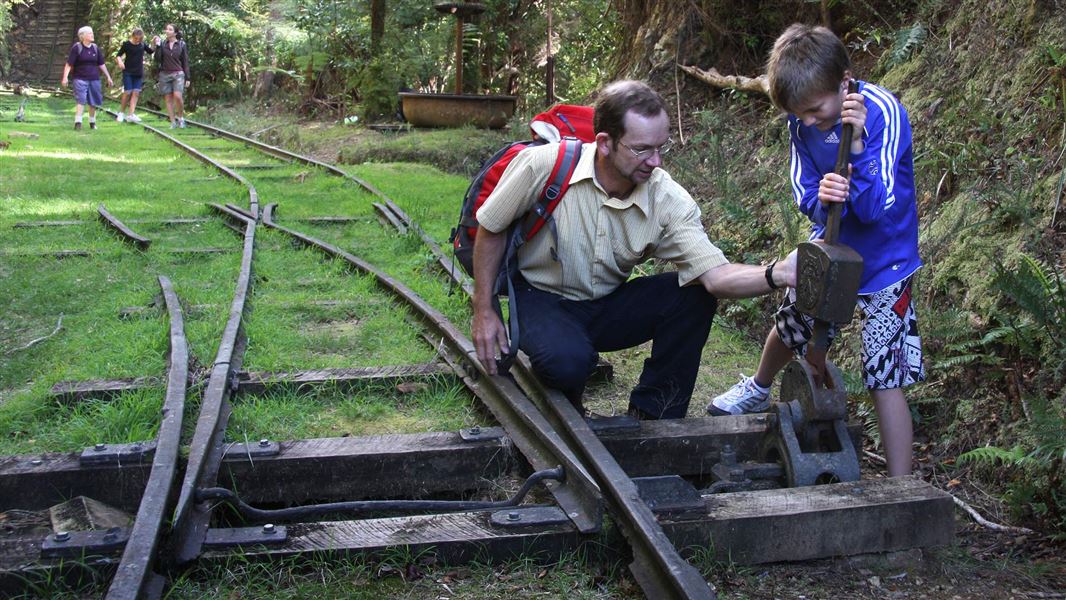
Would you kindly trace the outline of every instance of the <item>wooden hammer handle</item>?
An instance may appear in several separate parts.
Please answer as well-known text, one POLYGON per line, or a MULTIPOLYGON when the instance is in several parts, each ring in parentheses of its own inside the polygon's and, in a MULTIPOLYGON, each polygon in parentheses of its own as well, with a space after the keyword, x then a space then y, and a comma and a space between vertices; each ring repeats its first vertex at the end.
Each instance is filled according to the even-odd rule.
MULTIPOLYGON (((834 172, 842 177, 849 178, 848 172, 850 153, 850 148, 853 136, 853 127, 846 124, 842 126, 841 139, 838 150, 834 172)), ((843 203, 833 202, 829 208, 829 212, 824 241, 830 244, 838 243, 840 222, 842 215, 843 203)), ((858 93, 858 83, 853 78, 848 85, 848 94, 858 93)))

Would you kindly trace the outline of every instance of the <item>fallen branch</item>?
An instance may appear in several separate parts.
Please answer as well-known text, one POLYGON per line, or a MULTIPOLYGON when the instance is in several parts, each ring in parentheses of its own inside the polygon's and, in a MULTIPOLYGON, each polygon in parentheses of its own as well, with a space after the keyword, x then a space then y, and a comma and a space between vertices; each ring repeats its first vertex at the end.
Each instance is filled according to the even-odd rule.
POLYGON ((249 133, 249 137, 256 138, 266 132, 279 127, 285 123, 278 123, 257 131, 250 134, 249 133))
POLYGON ((736 89, 742 91, 760 93, 769 97, 768 77, 764 74, 754 78, 737 75, 723 75, 714 68, 706 71, 694 66, 678 65, 680 69, 692 76, 716 88, 736 89))
POLYGON ((15 352, 27 349, 35 345, 40 342, 50 338, 56 335, 60 331, 63 317, 63 314, 60 314, 56 327, 50 334, 35 339, 20 347, 12 349, 5 353, 9 355, 15 352))
POLYGON ((883 457, 877 454, 867 450, 863 450, 863 454, 867 457, 878 463, 887 465, 887 460, 883 457))
POLYGON ((991 522, 984 518, 974 509, 957 497, 949 493, 955 504, 961 508, 972 517, 975 522, 987 528, 992 530, 1015 534, 1034 534, 1033 530, 1027 528, 1002 525, 991 522))

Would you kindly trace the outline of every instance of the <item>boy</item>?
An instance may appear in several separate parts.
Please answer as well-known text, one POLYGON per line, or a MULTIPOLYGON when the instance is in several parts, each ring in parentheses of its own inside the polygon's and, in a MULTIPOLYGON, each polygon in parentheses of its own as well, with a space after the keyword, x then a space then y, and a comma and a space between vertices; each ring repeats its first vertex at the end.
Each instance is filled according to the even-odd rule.
MULTIPOLYGON (((862 315, 862 357, 864 381, 874 401, 890 476, 909 475, 912 464, 912 421, 902 387, 924 380, 921 347, 911 296, 912 276, 922 265, 918 255, 918 225, 913 178, 911 131, 906 112, 893 95, 876 85, 859 81, 859 94, 846 93, 852 76, 850 59, 842 42, 827 28, 793 24, 776 40, 768 64, 769 93, 774 104, 788 113, 791 148, 790 182, 799 208, 813 222, 811 239, 823 238, 829 203, 845 203, 838 240, 856 250, 865 260, 858 302, 862 315), (850 158, 850 180, 832 173, 844 123, 854 127, 850 158)), ((757 372, 714 399, 706 408, 711 415, 734 414, 767 410, 770 387, 776 374, 790 361, 793 352, 802 356, 812 335, 813 321, 795 310, 795 290, 789 289, 765 343, 757 372)))
POLYGON ((155 49, 155 41, 150 46, 145 44, 143 29, 135 28, 131 34, 129 40, 124 41, 116 57, 116 62, 119 69, 123 71, 123 91, 120 103, 120 110, 116 118, 118 122, 128 121, 134 123, 139 123, 140 119, 135 113, 138 98, 142 89, 144 72, 144 53, 153 54, 155 49), (128 115, 123 115, 128 103, 128 115), (129 64, 122 59, 124 55, 129 64))

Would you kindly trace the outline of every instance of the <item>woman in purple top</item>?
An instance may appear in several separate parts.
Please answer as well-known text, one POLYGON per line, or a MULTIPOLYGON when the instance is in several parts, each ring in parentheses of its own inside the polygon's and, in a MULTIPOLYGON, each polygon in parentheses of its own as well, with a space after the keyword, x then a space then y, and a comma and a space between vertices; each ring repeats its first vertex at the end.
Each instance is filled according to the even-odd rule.
POLYGON ((106 67, 103 53, 94 42, 94 34, 91 27, 85 26, 79 29, 77 33, 79 41, 71 47, 61 79, 61 85, 65 88, 68 84, 68 77, 73 71, 73 88, 76 104, 75 122, 74 126, 75 130, 81 130, 84 106, 88 104, 90 129, 96 129, 96 108, 104 105, 100 79, 100 73, 105 74, 109 88, 114 83, 106 67))

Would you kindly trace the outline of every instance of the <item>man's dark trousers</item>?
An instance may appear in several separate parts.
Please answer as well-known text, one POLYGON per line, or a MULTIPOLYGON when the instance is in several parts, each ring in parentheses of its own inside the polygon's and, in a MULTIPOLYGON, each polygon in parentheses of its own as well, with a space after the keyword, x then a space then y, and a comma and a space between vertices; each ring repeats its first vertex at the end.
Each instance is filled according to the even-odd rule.
POLYGON ((598 353, 626 349, 653 339, 651 355, 645 362, 638 384, 631 393, 630 404, 655 418, 681 418, 685 416, 717 304, 716 298, 698 284, 679 288, 676 271, 630 280, 608 295, 596 300, 575 301, 535 288, 523 280, 516 282, 521 349, 529 356, 535 371, 545 384, 560 390, 579 407, 586 381, 598 361, 598 353))

